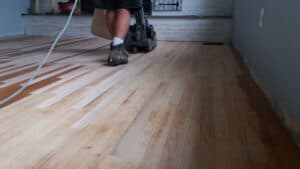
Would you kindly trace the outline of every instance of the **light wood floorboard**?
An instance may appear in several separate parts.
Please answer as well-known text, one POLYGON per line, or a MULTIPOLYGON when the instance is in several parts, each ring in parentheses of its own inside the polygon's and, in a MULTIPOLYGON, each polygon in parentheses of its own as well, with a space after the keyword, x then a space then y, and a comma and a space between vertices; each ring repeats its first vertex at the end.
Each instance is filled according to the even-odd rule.
MULTIPOLYGON (((230 46, 209 45, 193 42, 159 42, 158 48, 151 53, 131 54, 129 64, 111 68, 105 63, 108 52, 109 42, 98 39, 75 39, 69 38, 61 41, 46 65, 31 86, 23 93, 0 109, 0 169, 162 169, 300 169, 300 153, 274 115, 270 106, 230 46)), ((53 37, 29 37, 0 40, 0 99, 4 98, 24 84, 48 49, 53 37)))

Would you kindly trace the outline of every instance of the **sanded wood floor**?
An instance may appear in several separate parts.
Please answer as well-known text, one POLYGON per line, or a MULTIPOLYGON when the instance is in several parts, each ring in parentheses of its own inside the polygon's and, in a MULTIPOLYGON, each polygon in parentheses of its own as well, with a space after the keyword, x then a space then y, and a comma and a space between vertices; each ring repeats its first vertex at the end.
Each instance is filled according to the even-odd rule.
MULTIPOLYGON (((230 46, 205 46, 200 43, 160 42, 158 48, 153 52, 145 54, 135 54, 130 56, 130 64, 117 67, 109 67, 104 64, 108 50, 108 42, 97 39, 63 39, 39 76, 27 90, 11 102, 0 108, 0 169, 300 169, 300 153, 274 116, 269 105, 234 53, 230 46)), ((53 38, 45 37, 20 37, 12 39, 0 40, 0 99, 4 98, 24 84, 40 59, 47 51, 53 38)))

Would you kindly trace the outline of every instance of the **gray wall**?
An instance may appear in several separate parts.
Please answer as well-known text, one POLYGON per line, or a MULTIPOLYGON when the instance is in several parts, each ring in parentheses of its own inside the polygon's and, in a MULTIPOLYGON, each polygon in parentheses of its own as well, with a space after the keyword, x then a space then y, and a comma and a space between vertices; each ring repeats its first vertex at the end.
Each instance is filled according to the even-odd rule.
POLYGON ((21 17, 21 13, 25 13, 30 5, 29 0, 3 0, 2 2, 1 0, 0 11, 0 36, 11 35, 24 33, 24 28, 23 21, 21 17))
POLYGON ((234 12, 233 44, 245 58, 249 67, 251 68, 258 79, 263 82, 273 95, 275 97, 286 107, 293 118, 300 122, 300 0, 234 0, 234 12), (259 29, 258 22, 261 8, 265 8, 265 14, 263 27, 259 29))

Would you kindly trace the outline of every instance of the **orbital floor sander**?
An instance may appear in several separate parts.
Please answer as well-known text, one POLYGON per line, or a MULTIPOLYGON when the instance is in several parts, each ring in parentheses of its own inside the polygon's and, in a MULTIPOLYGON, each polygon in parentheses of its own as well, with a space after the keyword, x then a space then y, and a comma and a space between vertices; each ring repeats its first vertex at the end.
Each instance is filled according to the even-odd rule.
POLYGON ((156 33, 154 29, 153 25, 149 24, 148 20, 145 15, 151 16, 152 14, 152 4, 151 0, 140 0, 141 5, 140 9, 133 10, 132 13, 135 18, 136 22, 134 25, 131 25, 127 34, 124 44, 126 49, 130 52, 136 53, 139 52, 148 52, 153 50, 157 45, 157 40, 156 33))

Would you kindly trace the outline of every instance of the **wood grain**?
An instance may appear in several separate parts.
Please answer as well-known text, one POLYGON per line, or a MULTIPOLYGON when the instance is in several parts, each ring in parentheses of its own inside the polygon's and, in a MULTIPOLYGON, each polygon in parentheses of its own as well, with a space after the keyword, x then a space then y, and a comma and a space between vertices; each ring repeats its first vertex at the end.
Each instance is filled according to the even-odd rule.
MULTIPOLYGON (((274 116, 270 106, 230 46, 214 45, 205 46, 200 43, 184 42, 159 42, 157 50, 146 54, 131 54, 129 64, 117 67, 108 67, 105 63, 108 51, 109 42, 97 39, 64 39, 55 50, 48 63, 31 86, 24 93, 0 108, 0 169, 71 169, 180 169, 300 169, 300 153, 285 131, 274 116)), ((22 38, 10 39, 5 42, 0 40, 0 98, 3 98, 21 86, 30 75, 50 45, 51 37, 26 37, 22 38)))

